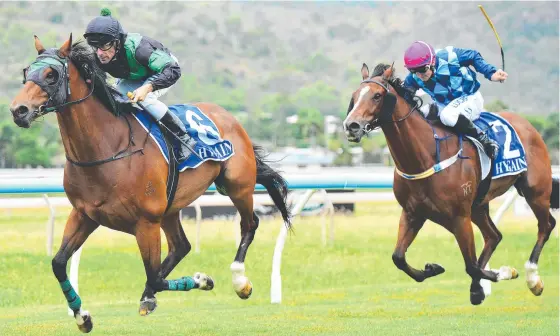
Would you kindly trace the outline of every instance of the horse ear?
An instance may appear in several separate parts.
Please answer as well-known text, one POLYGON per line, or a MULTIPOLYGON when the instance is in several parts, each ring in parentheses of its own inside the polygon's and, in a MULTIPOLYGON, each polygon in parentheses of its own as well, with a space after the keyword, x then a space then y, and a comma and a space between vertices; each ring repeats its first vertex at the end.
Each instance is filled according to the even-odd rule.
POLYGON ((59 55, 62 57, 67 57, 70 55, 72 43, 72 34, 70 34, 70 36, 68 40, 60 47, 59 51, 59 55))
POLYGON ((368 67, 364 62, 363 65, 361 69, 362 79, 364 80, 368 78, 369 76, 369 71, 368 67))
POLYGON ((388 79, 392 78, 394 69, 394 61, 393 64, 385 70, 382 77, 384 80, 388 80, 388 79))
POLYGON ((38 37, 35 34, 34 37, 34 41, 35 47, 39 55, 43 53, 45 50, 45 49, 38 37))

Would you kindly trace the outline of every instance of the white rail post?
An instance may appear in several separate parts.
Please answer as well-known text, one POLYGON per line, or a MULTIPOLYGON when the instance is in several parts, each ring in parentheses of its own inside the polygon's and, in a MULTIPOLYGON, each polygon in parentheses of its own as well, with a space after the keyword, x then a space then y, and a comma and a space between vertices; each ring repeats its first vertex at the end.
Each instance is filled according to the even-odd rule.
POLYGON ((48 207, 50 212, 49 219, 47 222, 46 227, 46 231, 47 237, 46 246, 47 256, 52 256, 52 255, 54 232, 55 210, 50 201, 47 194, 43 194, 43 197, 48 207))
POLYGON ((240 223, 241 217, 239 211, 237 211, 235 217, 234 215, 233 224, 233 228, 235 240, 235 247, 237 250, 241 242, 241 230, 240 223))
POLYGON ((200 253, 200 230, 201 226, 202 214, 201 206, 197 203, 194 204, 194 205, 196 216, 196 223, 195 221, 196 228, 195 249, 195 253, 200 253))
MULTIPOLYGON (((73 255, 71 259, 70 272, 69 280, 76 293, 79 294, 78 277, 79 267, 80 261, 83 245, 73 254, 73 255)), ((68 309, 68 315, 70 316, 74 316, 73 312, 69 307, 68 309)))
MULTIPOLYGON (((287 235, 287 229, 284 222, 282 223, 275 247, 273 258, 271 278, 271 303, 281 303, 282 296, 281 273, 280 275, 282 253, 287 235)), ((305 205, 314 193, 317 190, 309 189, 303 195, 298 198, 298 201, 292 209, 292 214, 294 217, 300 214, 305 205)))
POLYGON ((332 202, 329 197, 328 193, 323 189, 321 189, 320 192, 323 197, 323 200, 325 208, 322 214, 322 224, 321 229, 323 246, 327 246, 327 230, 330 234, 330 243, 332 244, 334 237, 334 224, 333 222, 334 206, 332 202), (327 214, 329 217, 330 225, 327 225, 327 214), (330 231, 327 228, 329 226, 330 231))

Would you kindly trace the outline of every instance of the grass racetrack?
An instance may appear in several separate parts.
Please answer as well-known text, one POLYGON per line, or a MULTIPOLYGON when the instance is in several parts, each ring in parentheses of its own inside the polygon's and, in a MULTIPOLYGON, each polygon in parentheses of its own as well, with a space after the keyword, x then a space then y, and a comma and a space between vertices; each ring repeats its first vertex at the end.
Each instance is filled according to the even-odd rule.
MULTIPOLYGON (((332 246, 323 247, 321 241, 321 217, 304 217, 294 219, 295 234, 288 237, 282 259, 283 302, 279 305, 270 304, 270 274, 274 246, 281 223, 280 219, 262 221, 246 259, 246 274, 253 283, 253 296, 247 301, 239 299, 232 288, 229 268, 236 251, 234 232, 239 224, 228 221, 204 221, 201 232, 201 254, 194 253, 195 221, 184 221, 183 226, 194 248, 171 274, 170 280, 200 271, 211 275, 215 281, 214 291, 164 292, 158 294, 158 309, 147 317, 138 316, 138 308, 145 281, 144 267, 134 237, 102 227, 92 234, 84 246, 80 264, 79 291, 85 309, 93 315, 93 335, 444 335, 559 335, 559 256, 557 228, 553 232, 540 257, 539 272, 546 286, 541 297, 534 297, 526 286, 524 265, 536 240, 537 226, 534 217, 516 217, 510 209, 498 225, 504 237, 490 261, 493 269, 505 264, 515 267, 521 273, 518 279, 492 284, 492 294, 479 306, 471 306, 469 299, 470 277, 466 274, 463 260, 452 234, 428 221, 407 253, 407 261, 416 268, 423 268, 426 262, 438 263, 447 270, 444 274, 418 284, 393 265, 391 257, 396 240, 400 207, 394 202, 357 204, 355 216, 335 215, 335 239, 332 246)), ((68 317, 66 302, 51 269, 51 259, 45 252, 47 210, 0 210, 0 335, 80 335, 72 317, 68 317)), ((54 245, 55 253, 58 248, 69 209, 60 207, 57 211, 54 245)), ((477 254, 482 250, 482 238, 475 227, 477 254)), ((167 247, 164 239, 161 247, 165 257, 167 247)), ((491 208, 492 214, 499 204, 493 203, 491 208)))

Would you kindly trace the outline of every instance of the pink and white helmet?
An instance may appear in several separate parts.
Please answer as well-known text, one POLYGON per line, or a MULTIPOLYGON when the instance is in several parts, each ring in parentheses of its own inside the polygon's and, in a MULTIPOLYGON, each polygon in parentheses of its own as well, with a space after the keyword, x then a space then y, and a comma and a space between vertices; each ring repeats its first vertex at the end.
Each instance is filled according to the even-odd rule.
POLYGON ((405 52, 404 57, 404 62, 407 69, 413 69, 428 65, 435 65, 435 52, 433 47, 427 43, 422 41, 416 41, 409 46, 405 52))

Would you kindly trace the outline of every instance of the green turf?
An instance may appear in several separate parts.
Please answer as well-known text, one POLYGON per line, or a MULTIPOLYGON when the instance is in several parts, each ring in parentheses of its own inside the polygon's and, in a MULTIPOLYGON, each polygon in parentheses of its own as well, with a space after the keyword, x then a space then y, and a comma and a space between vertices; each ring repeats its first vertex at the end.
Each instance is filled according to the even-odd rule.
MULTIPOLYGON (((427 262, 439 263, 447 269, 444 274, 418 284, 393 266, 391 258, 396 239, 399 208, 392 202, 358 205, 356 216, 335 215, 335 238, 332 246, 323 247, 321 241, 321 217, 305 217, 295 219, 295 234, 289 237, 284 250, 282 267, 283 301, 281 305, 270 304, 270 283, 271 263, 275 240, 281 224, 279 220, 263 220, 246 259, 246 275, 253 281, 253 296, 247 301, 239 300, 232 288, 229 268, 236 251, 234 233, 238 232, 237 225, 227 221, 207 221, 202 224, 201 254, 191 252, 169 277, 176 278, 199 271, 206 272, 214 278, 217 287, 211 292, 166 292, 157 294, 159 306, 151 316, 140 317, 136 311, 145 280, 144 270, 134 237, 103 228, 98 229, 85 244, 80 267, 79 291, 85 308, 93 315, 94 335, 415 335, 559 335, 559 288, 558 239, 555 229, 541 256, 538 270, 546 284, 543 295, 535 298, 526 287, 524 266, 536 239, 536 221, 532 218, 516 218, 510 210, 500 225, 504 238, 491 260, 492 267, 511 265, 520 271, 519 279, 492 284, 492 293, 481 306, 472 306, 469 301, 470 278, 465 272, 462 257, 452 235, 429 221, 408 251, 407 261, 419 269, 427 262)), ((45 225, 48 212, 33 210, 0 211, 0 335, 76 335, 80 333, 67 311, 65 299, 51 270, 51 259, 45 253, 45 225)), ((68 209, 57 209, 55 251, 59 245, 68 209)), ((195 226, 193 221, 184 221, 185 232, 194 245, 195 226)), ((477 231, 477 251, 481 250, 481 238, 477 231)))

